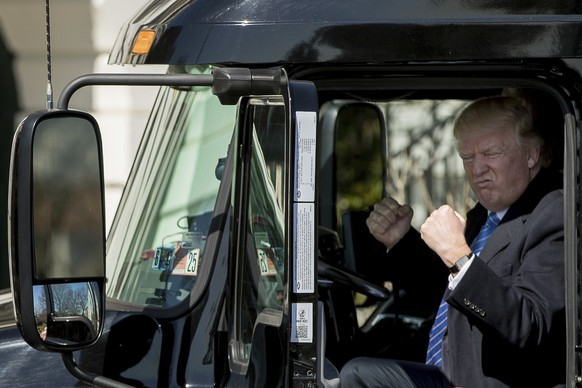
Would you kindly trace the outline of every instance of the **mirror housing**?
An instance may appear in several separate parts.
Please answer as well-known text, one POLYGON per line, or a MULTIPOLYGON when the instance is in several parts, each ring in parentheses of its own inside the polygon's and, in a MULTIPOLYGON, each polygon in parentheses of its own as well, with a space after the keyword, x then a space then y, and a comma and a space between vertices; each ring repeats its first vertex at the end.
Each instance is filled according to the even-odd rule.
POLYGON ((9 194, 9 227, 11 282, 14 299, 16 320, 21 333, 26 342, 37 350, 60 351, 72 351, 84 348, 96 342, 101 334, 104 315, 105 252, 104 191, 101 140, 98 125, 93 117, 84 112, 64 110, 34 112, 21 122, 14 136, 12 148, 9 194))

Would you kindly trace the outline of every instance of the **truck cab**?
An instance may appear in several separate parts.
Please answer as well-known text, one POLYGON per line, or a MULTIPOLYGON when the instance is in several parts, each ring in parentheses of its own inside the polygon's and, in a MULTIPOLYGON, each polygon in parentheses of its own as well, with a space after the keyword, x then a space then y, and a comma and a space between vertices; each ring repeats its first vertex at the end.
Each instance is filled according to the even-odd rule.
POLYGON ((34 113, 19 125, 13 147, 9 213, 13 288, 17 324, 27 344, 39 350, 61 353, 67 370, 78 380, 101 386, 170 386, 339 387, 339 370, 352 358, 362 356, 424 361, 429 332, 448 277, 445 265, 405 256, 399 264, 384 260, 386 248, 371 236, 365 222, 374 204, 389 195, 414 207, 413 226, 417 229, 430 212, 445 202, 464 215, 475 203, 451 134, 456 114, 468 103, 483 97, 520 91, 544 112, 539 116, 553 150, 552 168, 563 176, 565 256, 566 341, 561 345, 566 363, 565 385, 575 388, 582 380, 579 280, 580 120, 582 76, 582 7, 575 2, 466 2, 415 0, 403 3, 366 1, 323 4, 306 1, 176 0, 150 3, 134 15, 121 30, 110 57, 110 64, 141 66, 168 64, 167 75, 88 75, 72 81, 59 98, 57 109, 34 113), (69 102, 79 88, 106 84, 161 85, 106 243, 104 235, 102 160, 98 122, 87 113, 69 109, 69 102), (83 308, 64 308, 58 296, 73 295, 83 308))

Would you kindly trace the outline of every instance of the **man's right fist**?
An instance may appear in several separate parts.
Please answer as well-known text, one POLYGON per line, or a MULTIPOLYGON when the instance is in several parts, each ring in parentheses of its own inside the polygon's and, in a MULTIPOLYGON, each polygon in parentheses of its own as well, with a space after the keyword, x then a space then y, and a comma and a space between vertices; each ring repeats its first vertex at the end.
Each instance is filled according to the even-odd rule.
POLYGON ((370 232, 374 237, 388 248, 392 248, 410 229, 413 212, 412 208, 408 204, 401 205, 391 197, 387 197, 380 202, 374 205, 374 208, 366 222, 370 232))

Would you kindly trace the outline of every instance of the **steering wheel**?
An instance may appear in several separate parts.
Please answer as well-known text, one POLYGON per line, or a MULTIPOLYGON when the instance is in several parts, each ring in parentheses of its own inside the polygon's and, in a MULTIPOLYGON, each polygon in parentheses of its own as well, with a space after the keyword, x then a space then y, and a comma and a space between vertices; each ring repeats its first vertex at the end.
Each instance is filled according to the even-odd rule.
POLYGON ((391 295, 390 291, 383 287, 377 285, 365 279, 360 275, 350 270, 331 264, 323 258, 319 257, 318 262, 318 274, 331 280, 337 283, 348 287, 353 290, 368 296, 374 297, 383 300, 389 299, 391 295))

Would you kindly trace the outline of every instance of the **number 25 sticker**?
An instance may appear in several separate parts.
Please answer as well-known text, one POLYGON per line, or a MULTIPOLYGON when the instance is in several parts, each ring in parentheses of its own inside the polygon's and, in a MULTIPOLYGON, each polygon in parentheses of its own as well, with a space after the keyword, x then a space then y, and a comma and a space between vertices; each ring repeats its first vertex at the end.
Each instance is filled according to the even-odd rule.
POLYGON ((176 275, 197 276, 200 258, 200 248, 189 250, 185 254, 181 252, 177 255, 177 258, 172 274, 176 275))
POLYGON ((198 265, 199 261, 199 257, 200 249, 196 249, 189 251, 189 252, 187 256, 186 273, 190 275, 197 276, 198 265))

